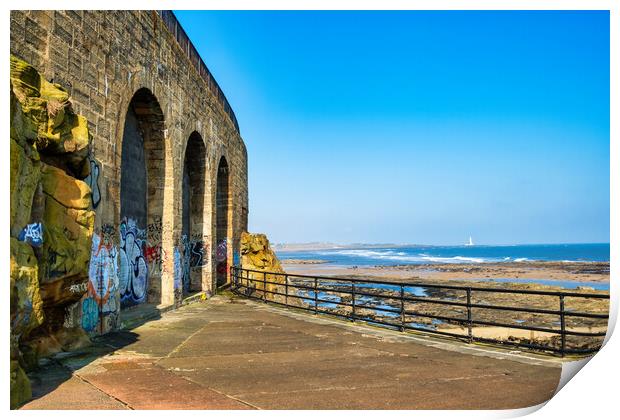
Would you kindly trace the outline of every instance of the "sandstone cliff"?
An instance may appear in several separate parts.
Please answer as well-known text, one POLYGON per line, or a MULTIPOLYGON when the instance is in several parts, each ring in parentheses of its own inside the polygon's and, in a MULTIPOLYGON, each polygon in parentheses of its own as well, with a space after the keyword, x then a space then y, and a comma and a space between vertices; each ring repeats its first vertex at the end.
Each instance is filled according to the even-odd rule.
MULTIPOLYGON (((256 270, 277 273, 285 273, 277 257, 271 248, 266 235, 262 234, 252 234, 244 231, 241 236, 240 250, 241 256, 241 265, 243 269, 256 270)), ((250 287, 262 291, 263 289, 263 274, 249 272, 248 277, 255 280, 251 282, 250 287)), ((267 282, 280 283, 284 283, 284 276, 280 276, 275 274, 269 274, 265 276, 267 282)), ((265 290, 268 292, 276 289, 277 285, 273 284, 266 284, 265 290)), ((267 298, 272 299, 273 295, 268 293, 267 298)))
POLYGON ((63 327, 66 308, 81 299, 86 291, 94 218, 91 206, 91 189, 84 180, 89 174, 90 168, 88 158, 90 137, 86 119, 74 113, 67 92, 57 84, 48 83, 31 65, 11 55, 10 64, 10 218, 11 346, 11 408, 16 407, 31 397, 31 388, 24 371, 35 365, 38 357, 62 350, 70 350, 88 343, 88 337, 80 327, 69 329, 63 327))

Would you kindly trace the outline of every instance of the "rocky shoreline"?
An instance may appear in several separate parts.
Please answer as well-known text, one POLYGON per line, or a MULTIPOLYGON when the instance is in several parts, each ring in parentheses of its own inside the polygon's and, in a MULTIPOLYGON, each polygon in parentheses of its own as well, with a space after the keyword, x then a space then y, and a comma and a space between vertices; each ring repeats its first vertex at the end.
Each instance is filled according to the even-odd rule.
MULTIPOLYGON (((425 285, 421 290, 425 298, 450 302, 466 302, 466 290, 445 288, 441 286, 477 287, 531 291, 565 291, 580 292, 596 295, 608 295, 608 291, 596 290, 586 285, 571 289, 563 289, 561 280, 600 283, 609 282, 609 263, 539 262, 512 262, 508 263, 407 265, 367 267, 348 267, 323 265, 283 264, 284 269, 290 274, 301 274, 361 280, 366 280, 370 284, 383 281, 425 285), (557 280, 557 284, 522 283, 519 279, 536 279, 557 280), (493 277, 502 278, 504 282, 492 281, 493 277)), ((406 316, 406 323, 437 331, 467 335, 467 323, 440 318, 468 319, 466 307, 455 305, 440 305, 428 302, 407 302, 405 310, 428 316, 406 316)), ((551 314, 535 314, 519 311, 503 311, 481 308, 473 308, 472 313, 474 320, 485 323, 498 323, 518 326, 525 325, 556 330, 560 328, 560 316, 551 314)), ((533 294, 503 293, 475 291, 471 296, 471 302, 475 304, 541 309, 559 310, 559 297, 533 294)), ((510 342, 559 347, 560 338, 558 334, 480 324, 474 324, 473 332, 476 337, 497 339, 510 342)), ((350 283, 335 281, 327 284, 333 290, 323 297, 335 303, 327 305, 329 311, 337 315, 348 316, 351 312, 351 302, 350 283)), ((567 311, 607 315, 609 310, 609 300, 565 297, 565 307, 567 311)), ((566 330, 582 332, 604 332, 607 328, 607 318, 583 318, 566 316, 566 330)), ((368 285, 366 291, 383 296, 366 299, 365 305, 377 308, 400 308, 397 291, 368 285)), ((390 322, 400 322, 400 318, 391 313, 359 307, 355 315, 371 321, 390 322)), ((567 336, 566 343, 568 349, 596 348, 602 343, 603 337, 567 336)), ((301 306, 311 305, 310 300, 296 299, 301 306)), ((303 280, 291 278, 290 282, 303 284, 303 280)), ((313 298, 304 291, 300 288, 302 297, 313 298)))
POLYGON ((494 278, 501 279, 532 279, 559 280, 581 282, 609 283, 610 267, 609 262, 552 262, 538 261, 493 263, 437 264, 386 265, 368 266, 339 266, 327 264, 314 264, 310 267, 297 261, 283 264, 285 271, 298 274, 341 276, 357 275, 378 277, 388 279, 433 280, 490 280, 494 278))

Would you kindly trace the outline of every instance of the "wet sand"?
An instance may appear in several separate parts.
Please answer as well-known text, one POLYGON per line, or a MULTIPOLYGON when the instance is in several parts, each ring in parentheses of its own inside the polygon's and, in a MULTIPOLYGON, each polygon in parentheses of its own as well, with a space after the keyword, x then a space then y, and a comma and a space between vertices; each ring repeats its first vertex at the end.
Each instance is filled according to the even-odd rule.
POLYGON ((317 264, 283 263, 283 267, 288 273, 327 276, 366 276, 377 278, 396 280, 436 280, 445 281, 454 280, 483 281, 496 279, 536 279, 593 283, 609 283, 609 263, 587 262, 529 262, 462 264, 429 264, 361 267, 349 266, 341 266, 330 264, 317 264))

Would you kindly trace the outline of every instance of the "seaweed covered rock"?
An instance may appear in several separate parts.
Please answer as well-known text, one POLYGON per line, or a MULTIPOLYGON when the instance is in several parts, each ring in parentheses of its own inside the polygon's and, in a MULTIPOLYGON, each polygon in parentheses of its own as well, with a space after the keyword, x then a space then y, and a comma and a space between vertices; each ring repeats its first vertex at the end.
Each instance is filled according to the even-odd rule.
POLYGON ((87 290, 82 286, 88 282, 88 271, 94 222, 94 214, 90 203, 91 189, 83 180, 89 173, 88 153, 90 137, 86 119, 73 113, 68 93, 58 85, 47 82, 33 67, 11 55, 10 92, 10 131, 11 177, 10 181, 11 329, 11 407, 18 407, 31 397, 31 388, 25 372, 35 364, 38 357, 57 351, 74 349, 89 342, 82 328, 63 328, 65 309, 81 299, 87 290))
MULTIPOLYGON (((242 268, 252 270, 264 271, 272 273, 285 273, 277 257, 271 248, 266 235, 262 234, 252 234, 244 231, 241 235, 240 253, 241 255, 241 264, 242 268)), ((263 290, 263 274, 250 272, 248 276, 254 280, 250 286, 258 290, 263 290)), ((269 273, 266 277, 267 282, 278 283, 284 283, 284 276, 269 273)), ((273 291, 277 288, 277 284, 271 284, 267 283, 265 289, 267 291, 273 291)), ((270 293, 268 297, 273 297, 270 293)))

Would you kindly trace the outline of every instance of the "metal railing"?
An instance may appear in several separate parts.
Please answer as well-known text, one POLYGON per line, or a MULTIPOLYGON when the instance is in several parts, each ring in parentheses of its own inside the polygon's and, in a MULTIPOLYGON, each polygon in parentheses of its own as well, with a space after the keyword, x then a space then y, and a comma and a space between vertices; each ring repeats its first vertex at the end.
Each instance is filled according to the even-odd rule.
POLYGON ((201 77, 206 83, 209 89, 214 95, 223 108, 238 132, 239 132, 239 126, 235 114, 223 92, 203 61, 186 33, 172 11, 168 10, 158 10, 157 12, 160 17, 169 31, 175 38, 178 44, 189 60, 201 77))
POLYGON ((549 352, 563 356, 570 354, 589 354, 598 350, 606 333, 606 323, 603 331, 592 331, 592 325, 579 331, 579 322, 571 329, 567 325, 569 319, 608 320, 608 302, 604 312, 579 312, 566 307, 566 299, 582 299, 609 300, 609 294, 482 287, 474 287, 428 283, 408 282, 404 283, 370 279, 366 280, 267 272, 231 266, 232 286, 233 292, 247 297, 313 312, 338 316, 354 321, 361 321, 404 331, 410 330, 443 335, 474 342, 498 344, 549 352), (531 331, 531 338, 500 339, 476 335, 475 326, 505 328, 511 330, 531 331), (544 307, 529 307, 491 304, 487 301, 502 294, 507 295, 542 299, 544 307), (530 314, 532 324, 503 322, 500 315, 508 313, 530 314), (556 328, 534 323, 540 317, 557 317, 556 328), (445 312, 428 313, 415 307, 420 304, 437 305, 445 312), (545 333, 543 337, 558 344, 552 346, 534 338, 535 333, 545 333), (428 323, 413 322, 421 318, 432 321, 428 323), (455 309, 462 312, 462 317, 453 316, 455 309), (449 326, 443 329, 436 328, 437 324, 449 326), (454 332, 455 325, 458 331, 465 329, 466 333, 454 332), (475 311, 487 311, 487 313, 476 315, 475 311), (448 298, 441 289, 452 294, 448 298), (570 338, 578 341, 567 343, 570 338), (591 342, 579 342, 580 338, 591 342))

